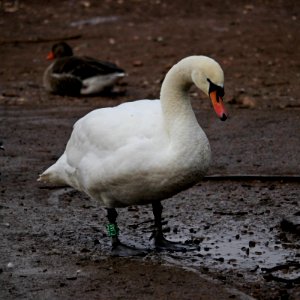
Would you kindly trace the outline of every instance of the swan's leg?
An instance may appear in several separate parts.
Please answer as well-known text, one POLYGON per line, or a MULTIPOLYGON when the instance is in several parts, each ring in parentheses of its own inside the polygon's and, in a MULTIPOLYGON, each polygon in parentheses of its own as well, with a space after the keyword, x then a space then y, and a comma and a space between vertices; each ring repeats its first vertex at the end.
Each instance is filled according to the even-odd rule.
POLYGON ((118 236, 119 232, 119 229, 117 224, 116 221, 118 214, 115 208, 107 208, 107 218, 109 222, 109 223, 107 226, 107 230, 108 234, 111 238, 112 248, 113 248, 117 247, 120 243, 118 236))
POLYGON ((117 219, 118 214, 115 208, 107 208, 107 218, 109 222, 107 226, 108 235, 111 237, 112 251, 112 255, 115 256, 129 257, 130 256, 143 256, 147 254, 148 252, 144 250, 137 249, 133 247, 128 246, 120 242, 119 238, 118 237, 119 233, 119 229, 116 221, 117 219))
POLYGON ((154 244, 157 250, 181 251, 194 250, 196 250, 196 247, 192 247, 188 245, 183 244, 176 242, 169 241, 164 237, 162 229, 162 213, 163 207, 160 201, 152 202, 152 206, 154 218, 154 228, 155 226, 152 236, 153 239, 154 237, 154 244))
POLYGON ((153 212, 154 218, 154 226, 153 237, 155 242, 155 246, 159 246, 163 240, 164 242, 165 240, 162 230, 162 213, 163 207, 160 201, 156 202, 153 202, 152 205, 153 212))

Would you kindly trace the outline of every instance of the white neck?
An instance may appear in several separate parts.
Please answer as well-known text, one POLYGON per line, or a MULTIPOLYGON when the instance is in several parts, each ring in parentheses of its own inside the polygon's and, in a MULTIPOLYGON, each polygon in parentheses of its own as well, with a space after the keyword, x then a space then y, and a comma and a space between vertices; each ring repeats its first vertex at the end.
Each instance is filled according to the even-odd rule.
MULTIPOLYGON (((195 83, 192 77, 195 69, 201 73, 201 66, 202 56, 193 56, 184 59, 172 67, 166 76, 162 84, 160 97, 165 123, 168 133, 173 141, 178 139, 184 143, 184 140, 188 140, 193 135, 203 134, 205 136, 198 123, 192 108, 190 99, 188 93, 191 85, 195 83), (172 138, 176 136, 176 139, 172 138)), ((201 83, 196 85, 201 88, 206 94, 207 92, 202 88, 201 83)), ((198 72, 198 77, 201 78, 201 74, 198 72)))

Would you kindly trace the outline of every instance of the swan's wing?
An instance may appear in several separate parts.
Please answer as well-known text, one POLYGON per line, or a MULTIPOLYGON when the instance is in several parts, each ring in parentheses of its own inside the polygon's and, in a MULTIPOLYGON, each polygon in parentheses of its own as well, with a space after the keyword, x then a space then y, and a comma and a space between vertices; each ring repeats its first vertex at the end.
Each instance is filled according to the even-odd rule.
POLYGON ((158 158, 160 152, 167 140, 163 125, 162 113, 159 100, 139 100, 141 101, 129 102, 113 108, 106 108, 95 110, 91 112, 76 122, 72 133, 64 153, 58 161, 41 174, 39 180, 59 184, 65 183, 77 188, 83 191, 87 185, 91 185, 94 180, 103 180, 116 176, 120 173, 128 173, 139 169, 144 165, 158 158))
MULTIPOLYGON (((144 144, 149 144, 155 147, 160 139, 165 138, 161 135, 164 134, 161 107, 158 100, 143 100, 126 103, 113 108, 96 109, 75 123, 73 132, 66 148, 68 159, 74 163, 78 162, 86 153, 93 152, 99 156, 99 158, 112 155, 121 148, 140 146, 144 144)), ((133 148, 131 153, 134 153, 133 148)))
POLYGON ((149 166, 160 166, 161 154, 166 147, 167 141, 167 135, 163 127, 161 107, 158 100, 142 100, 131 103, 126 103, 117 107, 100 109, 91 112, 81 119, 74 125, 74 129, 65 151, 64 156, 69 170, 74 170, 73 174, 67 175, 72 179, 67 182, 76 182, 75 187, 81 190, 86 190, 92 186, 98 187, 106 182, 115 182, 117 177, 120 184, 120 178, 127 179, 134 174, 141 173, 145 171, 149 172, 149 166))

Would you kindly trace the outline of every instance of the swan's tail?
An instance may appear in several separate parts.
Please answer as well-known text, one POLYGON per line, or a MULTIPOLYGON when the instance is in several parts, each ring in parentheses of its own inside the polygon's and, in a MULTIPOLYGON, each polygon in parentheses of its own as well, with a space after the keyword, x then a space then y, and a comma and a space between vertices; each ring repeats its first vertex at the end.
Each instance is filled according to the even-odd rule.
POLYGON ((44 183, 50 183, 59 186, 64 186, 67 184, 63 178, 59 176, 57 176, 57 173, 52 170, 51 171, 52 165, 51 167, 46 170, 46 171, 39 175, 37 181, 44 183))
POLYGON ((64 155, 60 157, 60 158, 56 163, 51 166, 41 174, 39 176, 37 180, 37 181, 45 183, 49 183, 54 184, 59 186, 61 185, 65 186, 66 185, 70 185, 70 183, 68 179, 67 168, 65 160, 65 155, 64 155))

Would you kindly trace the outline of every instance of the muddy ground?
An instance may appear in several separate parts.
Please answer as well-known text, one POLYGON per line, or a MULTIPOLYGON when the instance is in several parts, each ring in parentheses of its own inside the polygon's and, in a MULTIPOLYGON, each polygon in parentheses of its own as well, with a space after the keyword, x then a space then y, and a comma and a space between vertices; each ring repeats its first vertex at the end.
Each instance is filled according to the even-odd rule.
MULTIPOLYGON (((299 272, 299 231, 300 91, 299 6, 297 1, 233 1, 178 1, 52 1, 46 4, 42 1, 0 1, 0 102, 1 108, 0 137, 6 149, 0 152, 0 220, 1 232, 0 255, 0 299, 252 299, 300 299, 299 272), (110 106, 137 99, 158 97, 161 82, 167 70, 180 59, 193 54, 209 55, 219 61, 225 72, 225 99, 231 118, 223 123, 216 118, 205 96, 195 89, 190 90, 196 116, 209 137, 213 153, 213 162, 207 178, 192 188, 163 202, 166 234, 169 239, 193 242, 199 249, 186 253, 157 253, 153 251, 144 258, 117 258, 109 256, 109 240, 105 232, 105 211, 96 203, 70 188, 59 189, 39 184, 36 180, 38 174, 55 161, 61 154, 76 120, 94 108, 110 106), (115 62, 127 71, 128 76, 118 86, 114 94, 79 98, 63 97, 47 94, 42 87, 42 74, 48 63, 44 58, 54 42, 67 39, 78 55, 88 55, 115 62), (243 178, 239 175, 254 175, 243 178)), ((152 221, 151 208, 146 206, 119 209, 119 220, 123 241, 142 247, 151 247, 150 237, 152 221)))

